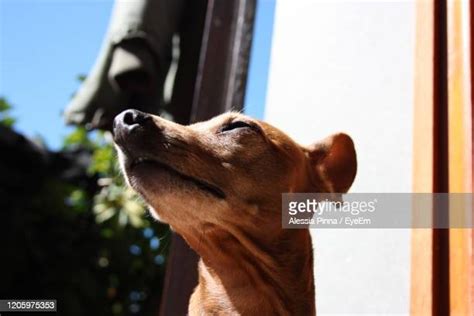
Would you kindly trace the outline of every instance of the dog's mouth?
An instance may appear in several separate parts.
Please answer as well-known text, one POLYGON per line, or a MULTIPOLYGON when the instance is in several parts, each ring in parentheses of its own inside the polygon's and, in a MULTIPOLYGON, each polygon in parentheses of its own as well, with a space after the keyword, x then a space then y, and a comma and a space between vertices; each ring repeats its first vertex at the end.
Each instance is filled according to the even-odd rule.
POLYGON ((165 170, 176 177, 186 182, 192 183, 194 185, 198 188, 206 192, 219 199, 225 199, 226 195, 223 191, 215 185, 209 183, 203 180, 184 174, 172 167, 167 164, 152 158, 144 157, 139 157, 132 160, 128 167, 131 172, 135 169, 140 166, 146 165, 150 165, 165 170))

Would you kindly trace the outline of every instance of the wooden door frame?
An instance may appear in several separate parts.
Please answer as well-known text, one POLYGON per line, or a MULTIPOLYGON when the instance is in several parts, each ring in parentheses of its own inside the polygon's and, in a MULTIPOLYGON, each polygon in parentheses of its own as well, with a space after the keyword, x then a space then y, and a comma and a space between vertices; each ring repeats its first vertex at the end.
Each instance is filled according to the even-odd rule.
MULTIPOLYGON (((449 127, 448 131, 449 155, 449 192, 457 193, 472 192, 472 119, 471 84, 472 80, 470 58, 471 48, 469 20, 470 16, 469 1, 448 1, 447 11, 448 29, 448 111, 449 127)), ((456 228, 449 231, 449 247, 450 311, 452 315, 473 315, 474 311, 472 301, 473 297, 472 284, 473 263, 472 256, 472 229, 456 228)), ((456 204, 449 207, 455 208, 456 204)))
MULTIPOLYGON (((191 122, 206 120, 221 113, 231 110, 242 111, 245 93, 255 13, 257 0, 192 0, 200 3, 192 10, 202 10, 205 5, 204 20, 196 16, 197 12, 191 12, 193 20, 182 33, 186 40, 181 43, 181 47, 187 62, 180 61, 180 65, 175 82, 171 107, 178 122, 183 124, 191 122), (196 34, 196 28, 202 30, 196 34)), ((197 283, 197 268, 198 256, 185 242, 180 236, 173 234, 168 259, 159 315, 164 316, 178 316, 187 314, 189 298, 197 283)))
MULTIPOLYGON (((472 95, 473 81, 471 67, 473 56, 470 30, 474 24, 471 17, 473 10, 467 1, 447 0, 417 0, 417 7, 415 67, 414 142, 414 175, 413 182, 414 192, 472 192, 473 184, 472 166, 473 162, 472 95)), ((473 315, 473 229, 414 229, 412 235, 411 308, 411 313, 415 315, 473 315)), ((442 214, 449 216, 450 205, 442 214)))

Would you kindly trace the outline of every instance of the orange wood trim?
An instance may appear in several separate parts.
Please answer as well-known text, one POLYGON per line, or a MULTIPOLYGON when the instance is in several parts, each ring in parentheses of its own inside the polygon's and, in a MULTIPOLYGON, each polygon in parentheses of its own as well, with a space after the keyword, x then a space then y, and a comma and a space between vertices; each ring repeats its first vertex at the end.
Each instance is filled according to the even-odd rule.
MULTIPOLYGON (((416 27, 414 130, 414 160, 413 165, 414 175, 413 184, 414 192, 448 192, 449 187, 448 178, 449 173, 448 156, 448 132, 447 45, 447 21, 446 0, 417 0, 416 27)), ((416 315, 445 315, 449 313, 449 231, 445 229, 414 229, 412 235, 411 305, 411 314, 416 315)), ((438 212, 434 212, 433 221, 438 221, 449 215, 447 206, 438 212)))
MULTIPOLYGON (((474 5, 470 1, 469 16, 469 20, 470 29, 469 36, 470 44, 469 42, 470 54, 470 66, 469 68, 470 72, 469 76, 471 84, 471 96, 470 94, 471 106, 470 108, 471 112, 471 170, 471 193, 474 188, 474 69, 471 68, 474 66, 474 42, 473 38, 474 34, 474 5)), ((474 228, 471 232, 471 262, 474 263, 474 228)), ((474 293, 474 271, 474 267, 471 266, 471 270, 470 277, 472 281, 471 284, 471 293, 474 293)), ((474 306, 474 294, 471 296, 471 306, 474 306)))
MULTIPOLYGON (((434 89, 434 11, 434 1, 417 0, 416 17, 415 77, 414 104, 413 172, 413 186, 414 192, 432 192, 433 187, 434 169, 433 153, 434 149, 433 137, 434 125, 434 105, 433 101, 434 89)), ((432 281, 433 231, 429 229, 414 229, 412 233, 411 266, 411 296, 410 309, 412 315, 431 315, 433 306, 432 297, 432 281)))
MULTIPOLYGON (((468 1, 458 1, 448 1, 448 96, 449 124, 449 184, 450 192, 458 193, 463 192, 472 192, 472 124, 470 90, 470 58, 469 5, 468 1)), ((473 315, 472 295, 472 270, 473 266, 472 255, 472 229, 451 229, 449 237, 450 249, 449 255, 450 265, 450 311, 452 315, 473 315)), ((450 208, 458 207, 461 205, 450 205, 450 208)))
POLYGON ((462 12, 469 10, 469 3, 465 0, 448 1, 448 84, 449 134, 449 182, 450 192, 472 192, 471 173, 471 125, 470 76, 469 43, 469 25, 464 20, 469 18, 468 12, 462 12))

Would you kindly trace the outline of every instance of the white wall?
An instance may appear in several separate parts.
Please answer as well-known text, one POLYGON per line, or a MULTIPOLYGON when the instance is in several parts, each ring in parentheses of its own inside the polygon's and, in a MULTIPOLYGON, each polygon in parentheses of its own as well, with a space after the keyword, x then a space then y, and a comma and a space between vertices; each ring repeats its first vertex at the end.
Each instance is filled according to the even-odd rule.
MULTIPOLYGON (((415 26, 413 1, 331 1, 277 0, 276 8, 265 119, 282 129, 301 143, 307 144, 338 131, 345 131, 354 138, 358 155, 358 174, 351 192, 411 192, 413 68, 414 36, 415 26)), ((312 231, 315 250, 315 270, 318 314, 335 313, 381 313, 386 314, 409 313, 410 230, 349 230, 337 229, 312 231)))

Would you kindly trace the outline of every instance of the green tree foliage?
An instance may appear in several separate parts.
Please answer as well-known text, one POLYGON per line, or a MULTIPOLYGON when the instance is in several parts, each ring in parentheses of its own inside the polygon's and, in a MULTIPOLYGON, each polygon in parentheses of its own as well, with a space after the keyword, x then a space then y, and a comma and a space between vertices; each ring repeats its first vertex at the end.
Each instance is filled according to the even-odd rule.
POLYGON ((5 126, 10 127, 15 123, 15 119, 10 115, 11 106, 4 97, 0 97, 0 124, 5 126))
MULTIPOLYGON (((34 176, 33 190, 19 188, 12 192, 0 218, 0 228, 6 237, 2 245, 4 266, 1 276, 0 297, 33 298, 46 298, 57 299, 61 315, 156 315, 164 272, 164 265, 169 239, 169 228, 152 220, 147 213, 143 202, 125 184, 119 169, 111 136, 109 132, 90 132, 79 126, 64 140, 63 153, 81 151, 89 152, 90 164, 83 174, 87 181, 72 183, 48 171, 40 177, 34 176)), ((9 116, 10 107, 3 97, 0 101, 0 123, 11 127, 15 121, 9 116)))

